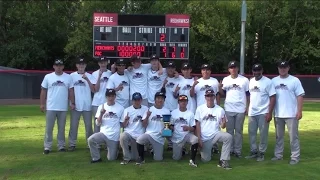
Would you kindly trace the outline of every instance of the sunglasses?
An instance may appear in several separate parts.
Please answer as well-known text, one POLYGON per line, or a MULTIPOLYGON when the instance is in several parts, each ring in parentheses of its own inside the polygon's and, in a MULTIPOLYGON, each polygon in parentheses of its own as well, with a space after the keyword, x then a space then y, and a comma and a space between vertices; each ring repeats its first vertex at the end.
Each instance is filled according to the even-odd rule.
POLYGON ((180 96, 178 100, 180 101, 184 100, 188 100, 189 99, 185 96, 181 96, 181 98, 180 96))

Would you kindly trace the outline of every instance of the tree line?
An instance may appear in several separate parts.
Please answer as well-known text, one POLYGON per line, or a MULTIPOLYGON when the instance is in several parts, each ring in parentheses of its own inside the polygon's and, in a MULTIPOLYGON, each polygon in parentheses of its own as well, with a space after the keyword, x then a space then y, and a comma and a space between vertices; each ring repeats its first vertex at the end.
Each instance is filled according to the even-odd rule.
MULTIPOLYGON (((58 57, 66 60, 66 69, 74 69, 74 59, 80 56, 92 58, 92 17, 94 12, 111 12, 129 14, 157 14, 178 13, 189 14, 191 18, 190 39, 190 61, 196 68, 202 63, 208 63, 212 65, 213 73, 225 73, 227 64, 231 60, 240 60, 241 0, 229 1, 206 0, 202 1, 195 1, 175 0, 169 1, 143 0, 94 1, 72 0, 65 1, 53 0, 37 1, 33 0, 19 1, 10 1, 0 0, 0 65, 22 69, 38 69, 43 70, 52 69, 52 61, 58 57)), ((264 65, 266 73, 273 74, 277 72, 275 64, 278 60, 289 60, 291 64, 291 72, 295 74, 320 74, 320 1, 284 1, 273 0, 269 1, 247 1, 246 43, 245 52, 245 72, 250 73, 251 66, 258 61, 264 65)), ((95 62, 91 61, 88 66, 89 70, 95 68, 95 62)))

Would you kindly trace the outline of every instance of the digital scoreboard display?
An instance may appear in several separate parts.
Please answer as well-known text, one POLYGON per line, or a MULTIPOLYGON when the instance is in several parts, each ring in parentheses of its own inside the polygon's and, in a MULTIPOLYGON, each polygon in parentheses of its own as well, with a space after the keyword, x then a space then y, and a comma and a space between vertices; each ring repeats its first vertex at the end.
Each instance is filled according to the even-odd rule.
POLYGON ((129 58, 133 55, 138 55, 143 59, 150 58, 151 55, 156 54, 162 59, 182 59, 189 60, 189 37, 190 19, 189 15, 179 14, 155 15, 125 15, 113 13, 94 13, 93 20, 93 57, 99 57, 103 56, 111 59, 114 58, 129 58))

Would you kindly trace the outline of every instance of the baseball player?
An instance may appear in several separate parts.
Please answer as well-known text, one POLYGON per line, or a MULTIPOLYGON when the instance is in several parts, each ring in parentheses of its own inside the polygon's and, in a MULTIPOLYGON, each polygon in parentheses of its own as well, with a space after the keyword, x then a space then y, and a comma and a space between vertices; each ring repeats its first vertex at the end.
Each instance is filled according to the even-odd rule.
POLYGON ((155 105, 149 108, 149 110, 144 114, 143 119, 143 124, 145 128, 146 126, 146 132, 142 135, 137 138, 137 147, 139 156, 138 160, 135 164, 139 165, 145 162, 144 159, 144 145, 148 143, 152 144, 152 146, 154 150, 154 160, 159 161, 163 160, 163 155, 164 137, 162 137, 162 131, 164 128, 164 124, 162 120, 163 115, 169 115, 170 111, 166 108, 164 106, 164 102, 166 97, 164 93, 162 92, 157 92, 154 97, 155 101, 155 105))
POLYGON ((175 160, 180 160, 182 156, 182 151, 185 144, 186 143, 190 143, 191 145, 191 156, 189 161, 189 165, 197 168, 197 164, 195 162, 195 158, 197 153, 198 145, 198 137, 193 134, 195 130, 195 123, 194 116, 193 112, 189 111, 187 108, 188 101, 188 97, 185 95, 179 95, 178 100, 179 108, 172 111, 171 114, 171 129, 173 129, 172 141, 173 143, 173 154, 172 158, 175 160))
POLYGON ((76 63, 77 71, 70 74, 72 79, 72 83, 74 88, 75 103, 76 109, 71 112, 70 126, 69 135, 69 151, 73 151, 75 150, 78 132, 79 121, 82 114, 84 120, 86 135, 87 140, 92 134, 92 123, 91 102, 92 104, 91 96, 91 92, 94 92, 94 85, 95 81, 91 74, 85 72, 86 64, 85 60, 81 57, 76 63))
MULTIPOLYGON (((105 94, 107 87, 107 83, 109 79, 113 72, 107 69, 108 61, 106 58, 102 57, 103 58, 98 59, 98 62, 100 69, 93 72, 92 75, 95 79, 97 81, 93 84, 95 84, 95 91, 92 102, 92 114, 95 115, 99 106, 104 103, 106 102, 105 94)), ((94 131, 95 133, 100 131, 99 126, 96 125, 96 123, 94 123, 94 131)))
POLYGON ((116 62, 116 66, 117 72, 111 75, 107 83, 107 89, 115 89, 115 90, 117 94, 116 98, 116 102, 121 105, 125 108, 129 107, 129 84, 129 80, 128 76, 124 73, 126 66, 124 59, 118 59, 116 62))
POLYGON ((274 108, 275 102, 275 90, 273 85, 270 79, 262 75, 263 71, 263 68, 261 64, 253 64, 252 70, 254 78, 251 79, 249 83, 250 101, 248 112, 249 119, 248 130, 250 146, 250 155, 245 157, 248 159, 257 158, 257 161, 264 161, 264 155, 266 151, 268 143, 268 139, 269 123, 272 118, 272 113, 274 108), (256 144, 257 133, 258 127, 260 134, 260 141, 258 148, 256 144))
POLYGON ((290 139, 291 151, 291 159, 289 163, 292 165, 294 165, 298 163, 300 159, 300 145, 298 133, 298 129, 299 121, 302 117, 303 96, 306 94, 303 88, 299 79, 287 73, 290 71, 289 61, 281 61, 278 65, 279 76, 272 79, 272 82, 275 88, 276 92, 275 115, 276 141, 274 156, 271 160, 282 160, 283 156, 284 145, 284 141, 285 125, 286 123, 288 130, 290 139))
POLYGON ((40 104, 40 108, 42 112, 46 112, 46 126, 44 140, 44 154, 49 154, 51 150, 52 146, 53 136, 53 130, 56 118, 57 119, 58 129, 58 136, 57 134, 58 142, 58 148, 59 152, 65 152, 65 131, 66 119, 68 108, 68 103, 70 100, 70 106, 71 110, 75 109, 74 91, 71 76, 63 72, 64 64, 62 60, 56 59, 53 66, 55 72, 45 75, 45 76, 41 84, 40 104))
POLYGON ((99 150, 100 144, 105 143, 108 149, 107 158, 110 161, 115 160, 117 157, 119 144, 120 132, 120 123, 121 119, 124 109, 122 106, 115 102, 116 94, 115 89, 107 89, 105 94, 107 102, 99 106, 96 115, 95 114, 96 120, 96 124, 101 127, 99 132, 95 133, 88 138, 88 142, 92 159, 91 162, 92 163, 102 162, 102 159, 100 157, 100 152, 99 150))
POLYGON ((250 94, 249 91, 249 80, 243 76, 238 74, 239 67, 237 61, 229 61, 228 68, 230 75, 224 78, 222 82, 219 86, 219 90, 220 94, 226 96, 225 101, 224 107, 226 112, 226 116, 228 120, 226 128, 227 132, 231 134, 234 138, 231 147, 231 154, 236 155, 234 156, 240 159, 241 155, 243 136, 243 126, 247 109, 250 94))
POLYGON ((132 160, 138 160, 138 154, 136 141, 138 137, 145 133, 145 129, 142 124, 142 118, 144 114, 148 111, 148 107, 143 105, 141 105, 142 101, 142 96, 139 92, 135 92, 132 97, 133 105, 129 107, 124 110, 123 117, 121 118, 122 126, 124 127, 124 131, 120 136, 120 144, 122 148, 123 154, 123 160, 120 164, 124 165, 128 163, 132 160), (129 143, 131 148, 131 152, 130 154, 129 143))
POLYGON ((226 122, 225 111, 219 106, 215 104, 215 97, 216 93, 210 89, 205 91, 206 104, 201 105, 197 108, 195 116, 196 125, 196 129, 199 142, 199 147, 201 148, 200 153, 202 161, 207 162, 211 160, 211 156, 212 148, 215 143, 219 142, 223 143, 222 148, 221 154, 218 166, 228 170, 228 169, 232 169, 228 162, 230 159, 230 153, 232 140, 232 136, 228 133, 220 131, 220 128, 224 129, 226 126, 226 122))

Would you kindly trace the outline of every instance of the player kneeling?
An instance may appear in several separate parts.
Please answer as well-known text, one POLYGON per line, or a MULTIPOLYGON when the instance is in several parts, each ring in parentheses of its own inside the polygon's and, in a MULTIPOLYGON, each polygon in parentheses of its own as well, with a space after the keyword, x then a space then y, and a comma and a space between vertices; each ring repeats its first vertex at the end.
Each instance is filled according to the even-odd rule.
POLYGON ((108 153, 107 156, 108 160, 114 160, 117 158, 119 142, 120 132, 120 120, 122 116, 124 109, 121 105, 115 103, 116 93, 114 89, 107 89, 106 94, 107 102, 99 106, 97 112, 95 116, 96 120, 96 125, 100 127, 100 132, 96 133, 92 135, 88 138, 88 142, 92 159, 91 163, 103 162, 101 161, 99 148, 101 146, 99 145, 105 143, 107 146, 108 153))
POLYGON ((122 148, 123 152, 123 160, 121 163, 123 166, 132 160, 138 160, 138 156, 137 145, 136 141, 138 137, 142 135, 145 131, 145 128, 143 127, 142 120, 143 115, 148 111, 148 107, 140 104, 142 104, 142 96, 139 92, 135 92, 132 96, 132 103, 133 105, 125 109, 121 120, 122 122, 122 126, 124 127, 124 131, 120 136, 120 144, 122 148), (131 147, 131 154, 129 148, 129 147, 129 143, 131 147))
POLYGON ((139 165, 143 163, 144 163, 144 145, 150 143, 152 146, 154 150, 154 160, 159 161, 163 160, 164 137, 162 137, 162 131, 164 128, 164 124, 162 121, 163 115, 167 115, 171 113, 170 112, 167 108, 163 107, 164 105, 164 101, 166 97, 164 93, 162 92, 157 92, 155 95, 155 105, 149 108, 149 109, 145 114, 143 117, 143 124, 145 128, 146 126, 146 132, 142 135, 137 138, 137 145, 139 156, 138 160, 136 164, 139 165))
POLYGON ((200 153, 202 161, 207 162, 211 160, 211 156, 212 150, 213 145, 218 142, 222 142, 223 143, 221 155, 218 165, 218 167, 221 167, 225 169, 232 169, 228 162, 230 159, 230 152, 232 139, 231 135, 225 132, 220 132, 220 126, 223 130, 226 126, 225 112, 222 108, 214 103, 215 95, 214 90, 206 90, 205 94, 206 104, 200 105, 196 110, 195 118, 196 122, 196 130, 199 140, 199 146, 201 149, 200 153))
POLYGON ((195 124, 194 115, 192 112, 187 109, 188 101, 188 97, 185 95, 179 95, 178 100, 179 108, 172 111, 171 114, 171 124, 173 131, 172 139, 173 145, 173 154, 172 159, 177 160, 181 159, 182 154, 182 150, 186 142, 190 143, 191 145, 191 158, 189 162, 189 166, 197 167, 197 164, 195 162, 195 158, 197 153, 198 145, 198 137, 196 136, 192 133, 190 132, 194 132, 195 128, 195 124))

